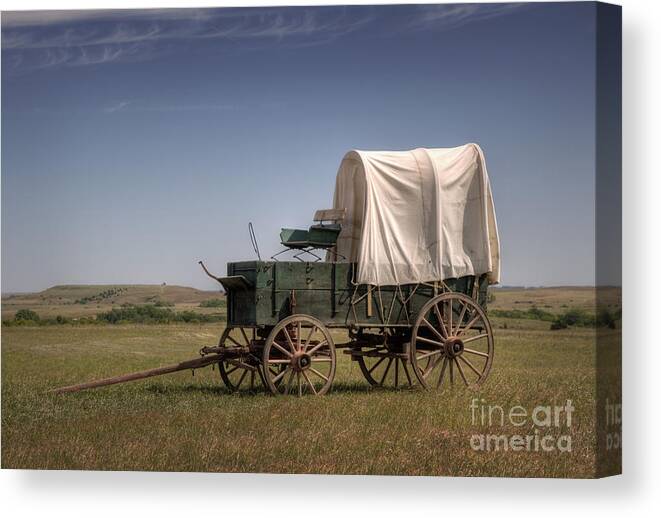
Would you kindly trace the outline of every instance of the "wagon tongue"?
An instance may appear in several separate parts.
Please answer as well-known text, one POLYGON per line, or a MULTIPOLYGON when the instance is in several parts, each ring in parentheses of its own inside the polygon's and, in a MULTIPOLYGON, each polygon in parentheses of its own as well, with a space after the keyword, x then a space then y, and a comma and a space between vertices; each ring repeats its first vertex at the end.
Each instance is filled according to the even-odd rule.
POLYGON ((123 375, 54 389, 50 391, 58 394, 74 392, 133 381, 185 370, 193 370, 208 366, 230 358, 235 357, 245 352, 243 347, 229 347, 225 348, 213 347, 203 347, 200 351, 201 357, 168 366, 155 368, 123 375))

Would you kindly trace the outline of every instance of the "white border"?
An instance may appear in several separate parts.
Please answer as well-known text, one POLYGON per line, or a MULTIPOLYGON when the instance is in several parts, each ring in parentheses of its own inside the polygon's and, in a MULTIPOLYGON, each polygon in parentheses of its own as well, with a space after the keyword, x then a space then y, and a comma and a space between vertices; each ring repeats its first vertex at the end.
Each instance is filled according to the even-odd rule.
MULTIPOLYGON (((661 142, 659 101, 661 41, 659 1, 623 0, 624 12, 624 178, 623 199, 624 221, 624 475, 600 481, 333 476, 309 476, 83 472, 3 471, 0 475, 0 505, 6 516, 38 515, 51 517, 66 516, 122 517, 140 514, 147 516, 225 516, 235 512, 239 516, 289 517, 302 513, 317 517, 359 514, 366 516, 406 516, 432 513, 450 516, 557 516, 577 514, 595 516, 650 515, 661 510, 659 490, 661 412, 656 401, 660 393, 661 339, 655 325, 660 320, 658 268, 661 204, 658 200, 661 171, 655 156, 661 142)), ((238 6, 267 5, 275 2, 183 0, 34 1, 0 0, 1 10, 19 9, 238 6)), ((286 5, 322 5, 330 2, 288 0, 286 5)))

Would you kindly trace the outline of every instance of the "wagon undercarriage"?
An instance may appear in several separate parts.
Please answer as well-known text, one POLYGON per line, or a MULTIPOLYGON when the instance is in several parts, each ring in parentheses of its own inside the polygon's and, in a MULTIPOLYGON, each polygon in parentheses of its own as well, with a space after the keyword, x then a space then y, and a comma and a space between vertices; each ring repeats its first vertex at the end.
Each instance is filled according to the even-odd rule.
POLYGON ((325 394, 330 388, 334 378, 337 360, 336 351, 340 350, 356 362, 365 379, 373 386, 400 388, 411 387, 418 384, 425 388, 437 388, 457 382, 469 386, 479 386, 488 375, 493 359, 493 339, 490 325, 483 309, 468 296, 448 291, 432 299, 424 308, 413 327, 356 327, 348 330, 348 341, 334 343, 332 328, 312 316, 301 314, 291 315, 272 328, 246 327, 228 327, 221 336, 218 346, 202 351, 215 353, 224 349, 245 351, 237 357, 219 361, 219 373, 227 388, 232 391, 265 388, 275 394, 325 394))

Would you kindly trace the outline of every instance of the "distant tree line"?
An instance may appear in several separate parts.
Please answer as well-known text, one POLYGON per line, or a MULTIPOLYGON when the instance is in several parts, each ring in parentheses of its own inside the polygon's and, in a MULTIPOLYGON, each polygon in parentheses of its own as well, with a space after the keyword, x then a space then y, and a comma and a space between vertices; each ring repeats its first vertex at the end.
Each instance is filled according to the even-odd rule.
POLYGON ((7 319, 2 322, 3 326, 36 326, 74 324, 123 324, 127 323, 148 324, 193 323, 206 323, 223 322, 227 319, 224 314, 203 314, 188 310, 177 312, 171 309, 152 304, 135 305, 131 304, 125 304, 120 307, 97 313, 95 317, 72 318, 59 315, 54 317, 41 318, 38 313, 30 309, 22 309, 17 311, 13 319, 7 319))
POLYGON ((569 327, 584 327, 589 328, 606 327, 612 329, 616 329, 616 322, 621 319, 621 309, 613 310, 606 307, 599 307, 595 315, 579 308, 566 309, 562 314, 555 314, 538 308, 534 306, 526 310, 505 310, 493 309, 489 311, 489 314, 496 317, 518 319, 526 319, 550 322, 550 329, 553 330, 565 329, 569 327))
POLYGON ((128 290, 128 288, 110 288, 99 293, 91 296, 85 297, 80 298, 75 301, 76 304, 85 304, 93 302, 100 302, 107 299, 117 296, 124 292, 128 290))
POLYGON ((114 308, 108 311, 97 313, 96 317, 97 321, 113 324, 125 323, 158 324, 164 324, 177 322, 192 323, 197 323, 220 322, 225 321, 225 316, 218 314, 203 314, 188 310, 177 312, 171 309, 158 306, 154 304, 134 305, 127 304, 119 308, 114 308))
POLYGON ((199 304, 199 307, 206 308, 214 308, 225 307, 226 303, 225 299, 215 298, 203 301, 199 304))

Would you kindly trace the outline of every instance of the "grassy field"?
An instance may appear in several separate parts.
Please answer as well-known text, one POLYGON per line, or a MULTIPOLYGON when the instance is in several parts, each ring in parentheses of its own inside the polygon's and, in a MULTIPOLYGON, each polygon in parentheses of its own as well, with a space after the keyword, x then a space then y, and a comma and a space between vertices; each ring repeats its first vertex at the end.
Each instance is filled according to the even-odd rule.
MULTIPOLYGON (((356 364, 341 353, 332 393, 323 397, 272 397, 262 392, 227 394, 216 371, 208 369, 183 373, 58 397, 47 390, 60 386, 181 361, 195 356, 200 346, 215 344, 223 324, 181 325, 54 326, 2 328, 2 468, 309 473, 557 477, 591 477, 594 472, 595 446, 595 329, 549 330, 548 322, 495 319, 496 354, 490 378, 478 392, 459 385, 439 391, 370 389, 356 364), (540 435, 571 436, 571 451, 477 451, 470 445, 474 434, 535 434, 532 426, 517 427, 506 419, 502 426, 497 416, 491 426, 474 419, 470 406, 475 397, 480 405, 498 405, 506 411, 519 405, 529 412, 541 405, 563 406, 570 399, 575 410, 570 427, 563 419, 558 426, 538 429, 540 435)), ((500 289, 493 303, 512 308, 515 300, 531 300, 541 295, 525 290, 512 294, 504 305, 500 289)), ((579 296, 572 290, 565 292, 566 303, 579 296)), ((616 337, 616 331, 603 330, 607 337, 616 337)), ((619 360, 613 347, 613 361, 619 360)))

